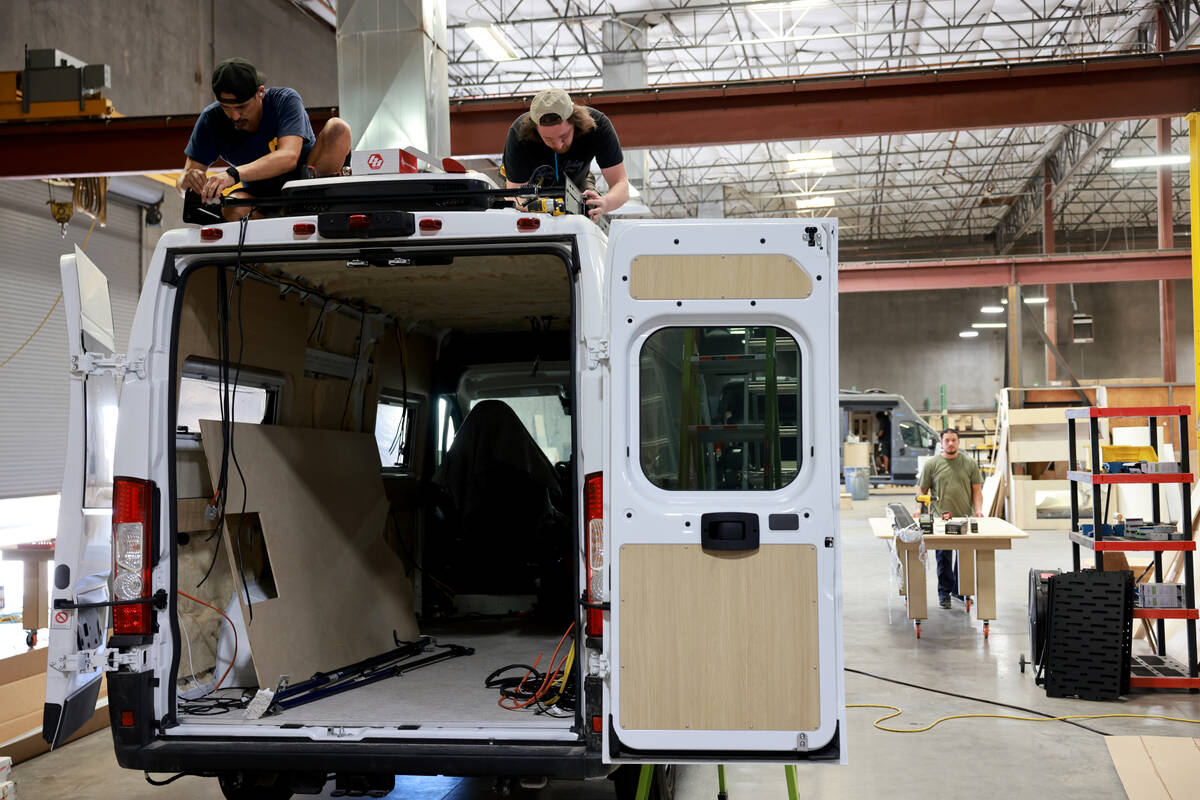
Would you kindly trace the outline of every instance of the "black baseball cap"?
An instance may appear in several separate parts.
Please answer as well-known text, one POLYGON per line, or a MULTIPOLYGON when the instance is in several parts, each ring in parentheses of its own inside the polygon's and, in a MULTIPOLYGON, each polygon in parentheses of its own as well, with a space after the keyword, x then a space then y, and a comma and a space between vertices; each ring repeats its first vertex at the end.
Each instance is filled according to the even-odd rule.
POLYGON ((260 85, 264 85, 265 79, 250 62, 242 58, 235 57, 224 60, 217 64, 212 73, 212 91, 219 101, 222 93, 233 95, 235 103, 242 103, 250 99, 255 93, 260 85))

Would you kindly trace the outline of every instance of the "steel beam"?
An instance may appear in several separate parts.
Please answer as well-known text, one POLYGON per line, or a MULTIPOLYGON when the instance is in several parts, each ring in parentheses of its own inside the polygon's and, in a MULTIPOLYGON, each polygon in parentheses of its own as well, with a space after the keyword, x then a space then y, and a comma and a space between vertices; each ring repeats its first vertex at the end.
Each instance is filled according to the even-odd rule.
MULTIPOLYGON (((1200 106, 1200 52, 1186 52, 869 75, 660 87, 639 91, 600 92, 578 98, 612 115, 625 148, 655 148, 872 135, 1179 116, 1200 106)), ((105 175, 178 170, 182 163, 182 150, 195 119, 194 115, 170 117, 122 118, 91 122, 9 123, 0 125, 0 152, 21 154, 19 158, 0 159, 0 178, 105 175)), ((528 97, 457 101, 451 105, 451 150, 454 155, 493 154, 501 150, 509 124, 527 107, 528 97)), ((315 128, 335 113, 333 109, 309 109, 315 128)))
MULTIPOLYGON (((701 146, 715 144, 846 137, 1173 116, 1181 116, 1200 104, 1200 53, 1182 52, 1146 55, 869 75, 660 87, 636 93, 601 92, 577 96, 580 101, 599 108, 612 117, 625 148, 701 146)), ((527 97, 455 101, 451 108, 451 146, 454 156, 497 153, 512 120, 526 109, 527 97)))
POLYGON ((1096 253, 1048 256, 1036 255, 1012 257, 926 261, 843 263, 839 268, 839 291, 847 293, 885 291, 929 290, 1041 284, 1096 283, 1188 279, 1191 274, 1191 263, 1187 250, 1096 253))

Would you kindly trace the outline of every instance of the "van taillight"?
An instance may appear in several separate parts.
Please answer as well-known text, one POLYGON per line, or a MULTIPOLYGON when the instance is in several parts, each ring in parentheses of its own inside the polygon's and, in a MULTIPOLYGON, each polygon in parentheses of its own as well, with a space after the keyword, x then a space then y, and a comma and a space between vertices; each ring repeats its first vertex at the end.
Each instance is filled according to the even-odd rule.
POLYGON ((540 219, 533 217, 522 217, 517 220, 517 229, 524 232, 535 231, 540 228, 540 219))
POLYGON ((370 227, 371 221, 370 215, 364 214, 351 214, 348 218, 348 227, 352 229, 366 229, 370 227))
MULTIPOLYGON (((605 550, 603 516, 603 482, 602 473, 598 472, 586 475, 584 487, 585 555, 587 563, 587 602, 598 604, 604 596, 605 564, 605 550)), ((603 611, 597 608, 587 608, 585 633, 591 637, 600 637, 603 632, 603 611)))
POLYGON ((441 219, 433 218, 424 218, 419 221, 419 228, 422 233, 433 233, 441 230, 443 226, 443 222, 441 219))
POLYGON ((298 222, 293 224, 293 234, 296 236, 309 236, 317 232, 315 223, 309 222, 298 222))
POLYGON ((151 594, 151 579, 154 485, 152 481, 116 476, 114 483, 113 516, 113 600, 127 601, 145 598, 146 603, 113 606, 113 629, 115 635, 147 635, 151 633, 152 611, 149 601, 151 594))
POLYGON ((213 241, 220 240, 223 236, 223 231, 221 228, 211 227, 202 228, 200 232, 200 237, 202 241, 213 241))

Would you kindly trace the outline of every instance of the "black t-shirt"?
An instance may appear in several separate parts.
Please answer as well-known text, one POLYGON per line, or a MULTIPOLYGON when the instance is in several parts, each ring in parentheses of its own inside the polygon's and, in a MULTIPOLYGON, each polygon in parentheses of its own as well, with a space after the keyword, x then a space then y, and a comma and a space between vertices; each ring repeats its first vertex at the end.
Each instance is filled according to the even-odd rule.
POLYGON ((505 144, 503 162, 505 179, 514 183, 547 186, 562 186, 564 174, 582 189, 585 184, 593 157, 602 170, 623 163, 622 150, 615 130, 605 114, 591 107, 585 108, 597 125, 591 132, 581 133, 577 128, 570 149, 564 154, 558 155, 539 138, 533 140, 520 138, 520 131, 528 117, 526 112, 510 126, 505 144))
POLYGON ((297 163, 304 165, 316 139, 299 93, 287 87, 271 87, 266 90, 263 100, 263 114, 258 130, 252 133, 237 130, 215 101, 206 107, 197 120, 185 153, 189 157, 208 166, 221 157, 234 166, 247 164, 274 151, 280 137, 294 135, 302 137, 301 153, 297 163))

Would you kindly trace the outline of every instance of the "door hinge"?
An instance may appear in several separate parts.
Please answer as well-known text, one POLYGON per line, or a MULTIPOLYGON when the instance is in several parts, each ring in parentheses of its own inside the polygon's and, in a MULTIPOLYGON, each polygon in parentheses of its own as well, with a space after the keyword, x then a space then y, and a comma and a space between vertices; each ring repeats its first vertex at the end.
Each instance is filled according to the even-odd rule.
POLYGON ((609 340, 600 338, 586 338, 586 343, 588 354, 587 369, 592 370, 598 368, 600 364, 607 361, 609 357, 609 340))
POLYGON ((132 359, 125 354, 101 355, 88 353, 78 356, 72 356, 70 360, 70 370, 73 374, 88 375, 110 373, 121 379, 128 373, 133 373, 140 379, 146 379, 146 364, 144 356, 132 359))
POLYGON ((87 650, 58 657, 47 662, 51 668, 64 673, 87 673, 99 670, 105 672, 117 671, 122 667, 127 667, 134 671, 142 671, 153 668, 150 648, 144 647, 125 652, 104 647, 94 650, 87 650))
POLYGON ((594 676, 602 678, 608 677, 610 670, 610 664, 607 656, 597 653, 593 653, 589 655, 588 674, 594 676))

